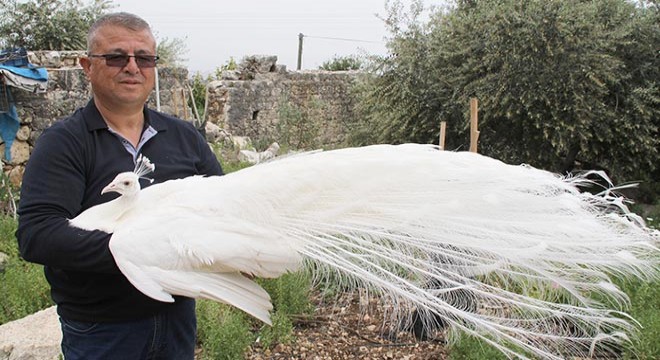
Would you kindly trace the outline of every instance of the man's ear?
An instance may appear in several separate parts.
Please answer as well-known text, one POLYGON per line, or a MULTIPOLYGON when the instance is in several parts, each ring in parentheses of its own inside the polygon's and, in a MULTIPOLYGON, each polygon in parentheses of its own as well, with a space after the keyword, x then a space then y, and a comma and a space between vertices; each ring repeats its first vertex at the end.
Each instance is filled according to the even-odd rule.
POLYGON ((79 62, 87 77, 89 80, 89 76, 91 69, 91 62, 90 58, 86 57, 83 57, 79 59, 79 62))

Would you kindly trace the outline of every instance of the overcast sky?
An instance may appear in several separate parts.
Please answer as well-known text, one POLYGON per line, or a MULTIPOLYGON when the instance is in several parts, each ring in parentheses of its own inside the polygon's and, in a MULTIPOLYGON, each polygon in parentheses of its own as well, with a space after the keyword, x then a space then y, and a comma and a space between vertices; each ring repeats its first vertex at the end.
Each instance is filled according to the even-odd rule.
MULTIPOLYGON (((305 0, 141 0, 113 0, 118 6, 113 10, 131 12, 142 17, 150 23, 158 38, 184 38, 188 47, 187 66, 192 73, 199 71, 206 74, 225 64, 232 57, 237 61, 247 55, 277 55, 279 64, 285 64, 289 70, 295 70, 297 65, 298 33, 304 34, 302 69, 315 69, 324 62, 331 59, 336 55, 342 56, 361 53, 386 54, 385 39, 388 35, 382 21, 376 15, 385 16, 385 0, 329 0, 323 1, 305 0)), ((439 2, 428 0, 424 3, 439 2)))

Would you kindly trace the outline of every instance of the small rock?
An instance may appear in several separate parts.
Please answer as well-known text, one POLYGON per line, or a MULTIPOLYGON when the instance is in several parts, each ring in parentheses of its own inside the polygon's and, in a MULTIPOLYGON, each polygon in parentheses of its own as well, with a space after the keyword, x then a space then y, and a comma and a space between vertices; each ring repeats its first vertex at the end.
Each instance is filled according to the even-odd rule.
POLYGON ((240 150, 238 157, 239 160, 255 164, 274 158, 277 154, 280 148, 279 144, 275 142, 275 143, 271 144, 268 149, 262 152, 258 152, 250 150, 240 150))
MULTIPOLYGON (((24 141, 16 140, 12 144, 10 152, 11 156, 11 160, 6 163, 13 164, 19 164, 26 163, 29 158, 30 152, 30 148, 28 143, 24 141)), ((6 144, 2 144, 0 147, 0 154, 4 154, 6 144)))
POLYGON ((6 265, 9 259, 9 256, 1 252, 0 253, 0 273, 4 272, 6 265))
POLYGON ((21 126, 16 135, 16 139, 23 141, 25 141, 29 140, 31 131, 29 127, 30 126, 21 126))
POLYGON ((25 167, 21 165, 18 165, 13 168, 9 173, 9 179, 12 185, 18 188, 21 186, 23 176, 25 171, 25 167))
POLYGON ((251 145, 251 141, 249 137, 241 136, 232 136, 232 140, 235 147, 242 150, 247 149, 253 149, 251 145))

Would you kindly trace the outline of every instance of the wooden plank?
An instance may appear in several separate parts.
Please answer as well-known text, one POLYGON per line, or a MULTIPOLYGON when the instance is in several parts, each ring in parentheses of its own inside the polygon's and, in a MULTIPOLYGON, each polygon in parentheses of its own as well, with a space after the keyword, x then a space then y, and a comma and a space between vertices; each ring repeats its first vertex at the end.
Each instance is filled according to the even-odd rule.
POLYGON ((444 150, 445 148, 446 127, 446 121, 442 121, 440 125, 439 145, 440 150, 444 150))
POLYGON ((478 98, 471 98, 470 101, 470 147, 469 151, 477 153, 477 148, 479 135, 478 124, 478 98))

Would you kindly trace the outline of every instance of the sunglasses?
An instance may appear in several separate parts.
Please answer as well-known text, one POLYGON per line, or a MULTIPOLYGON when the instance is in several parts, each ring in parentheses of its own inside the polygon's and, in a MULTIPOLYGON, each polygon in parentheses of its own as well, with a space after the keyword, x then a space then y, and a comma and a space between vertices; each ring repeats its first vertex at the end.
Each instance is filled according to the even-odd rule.
POLYGON ((130 58, 132 57, 135 59, 136 63, 139 68, 152 68, 156 66, 157 61, 160 57, 153 55, 136 55, 114 54, 89 54, 88 57, 104 58, 107 66, 112 67, 119 67, 124 68, 128 63, 130 58))

